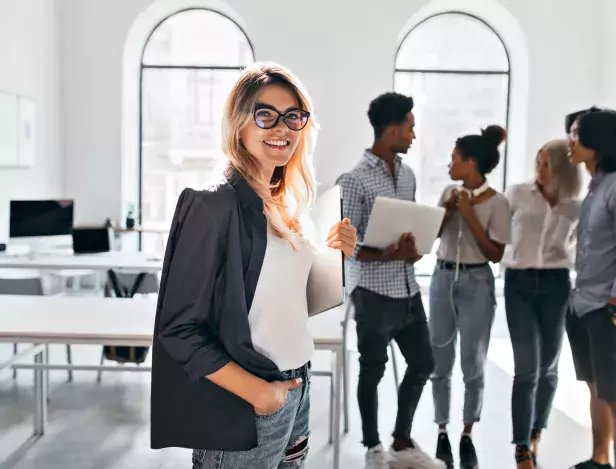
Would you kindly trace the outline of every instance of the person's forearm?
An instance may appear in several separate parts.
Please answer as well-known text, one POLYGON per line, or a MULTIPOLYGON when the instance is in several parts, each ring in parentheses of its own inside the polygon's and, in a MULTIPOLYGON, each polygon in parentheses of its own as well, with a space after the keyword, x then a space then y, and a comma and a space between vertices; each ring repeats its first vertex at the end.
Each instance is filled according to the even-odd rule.
POLYGON ((385 251, 380 250, 366 247, 362 247, 357 254, 357 260, 363 262, 382 262, 391 260, 385 251))
MULTIPOLYGON (((387 262, 399 260, 403 259, 392 258, 392 256, 385 251, 370 248, 362 247, 357 255, 357 260, 363 262, 387 262)), ((413 264, 421 260, 423 256, 419 255, 412 259, 408 259, 407 262, 413 264)))
POLYGON ((481 251, 490 262, 497 263, 501 261, 503 254, 503 249, 491 240, 482 225, 473 213, 465 219, 472 233, 476 240, 481 251))
POLYGON ((254 408, 262 408, 266 406, 263 402, 269 384, 264 380, 250 373, 242 368, 234 362, 230 362, 222 368, 206 377, 207 379, 251 404, 254 408))

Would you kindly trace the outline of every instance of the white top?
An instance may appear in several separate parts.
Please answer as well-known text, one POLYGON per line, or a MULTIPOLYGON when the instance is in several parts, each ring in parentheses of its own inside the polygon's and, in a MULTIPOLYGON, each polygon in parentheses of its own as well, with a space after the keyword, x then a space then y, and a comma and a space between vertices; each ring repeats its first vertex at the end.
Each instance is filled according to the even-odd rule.
POLYGON ((569 268, 573 267, 575 248, 575 232, 580 211, 580 205, 578 201, 566 201, 551 207, 534 182, 511 186, 507 191, 507 196, 510 202, 512 210, 512 242, 506 249, 502 262, 505 267, 520 269, 534 268, 538 269, 569 268))
POLYGON ((314 248, 307 240, 297 240, 295 251, 289 241, 279 238, 268 232, 267 246, 252 305, 248 317, 254 349, 272 360, 282 372, 298 368, 311 360, 314 349, 313 339, 308 328, 307 284, 310 271, 316 256, 314 248))
MULTIPOLYGON (((456 263, 459 249, 459 262, 463 264, 480 264, 488 261, 478 244, 468 225, 459 212, 456 211, 452 217, 445 224, 442 231, 437 255, 438 259, 456 263)), ((473 205, 474 212, 482 227, 484 227, 489 237, 494 241, 505 245, 510 242, 510 209, 508 199, 502 194, 497 192, 494 196, 480 203, 473 205)), ((445 189, 439 201, 440 207, 451 196, 451 192, 460 186, 451 185, 445 189)))

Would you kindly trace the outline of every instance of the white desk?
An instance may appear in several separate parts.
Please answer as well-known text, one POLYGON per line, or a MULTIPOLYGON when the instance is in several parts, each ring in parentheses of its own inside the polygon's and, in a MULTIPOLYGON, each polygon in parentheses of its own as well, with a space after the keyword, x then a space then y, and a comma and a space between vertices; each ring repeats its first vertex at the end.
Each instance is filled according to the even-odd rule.
POLYGON ((50 270, 107 270, 111 269, 134 272, 157 273, 162 270, 163 258, 141 252, 128 252, 112 251, 107 253, 93 254, 83 254, 77 255, 70 253, 39 253, 32 255, 16 255, 0 254, 0 268, 50 270))
POLYGON ((0 342, 6 342, 52 344, 78 344, 151 346, 156 305, 156 298, 136 298, 132 299, 118 298, 50 296, 1 295, 0 300, 0 342))
POLYGON ((37 439, 45 435, 47 423, 47 384, 46 373, 51 369, 79 369, 88 368, 71 365, 49 365, 45 345, 54 343, 67 344, 140 345, 147 346, 151 344, 156 304, 155 300, 140 298, 136 299, 88 297, 67 297, 0 295, 0 342, 19 343, 34 343, 33 347, 0 364, 0 371, 5 368, 17 366, 16 362, 30 355, 34 355, 34 364, 20 366, 34 369, 34 390, 35 402, 33 438, 37 439))
MULTIPOLYGON (((150 367, 128 367, 53 365, 48 363, 44 346, 48 344, 78 344, 128 346, 151 346, 156 308, 156 298, 121 298, 0 295, 0 342, 35 344, 33 348, 5 362, 0 362, 0 371, 11 366, 34 369, 35 410, 34 421, 34 438, 42 437, 46 431, 47 411, 47 381, 44 374, 52 369, 135 371, 151 371, 150 367), (28 352, 35 357, 35 363, 30 365, 16 365, 17 361, 22 360, 28 352)), ((342 365, 344 350, 341 336, 337 338, 333 333, 332 337, 315 338, 315 349, 331 351, 335 357, 333 405, 333 429, 334 469, 338 469, 340 456, 340 415, 342 391, 342 365)))

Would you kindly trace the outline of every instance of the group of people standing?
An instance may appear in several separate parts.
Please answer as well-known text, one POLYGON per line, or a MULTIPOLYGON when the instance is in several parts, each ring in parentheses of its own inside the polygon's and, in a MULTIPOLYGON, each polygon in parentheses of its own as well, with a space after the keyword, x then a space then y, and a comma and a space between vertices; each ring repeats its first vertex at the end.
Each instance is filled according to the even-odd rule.
MULTIPOLYGON (((362 241, 375 198, 381 196, 415 201, 416 183, 414 172, 401 160, 415 139, 413 99, 391 91, 374 99, 367 114, 374 131, 374 141, 354 169, 338 178, 343 191, 345 219, 332 226, 326 245, 343 253, 348 269, 348 286, 355 309, 360 360, 358 396, 367 469, 424 469, 453 467, 453 455, 449 436, 451 381, 458 335, 465 389, 460 464, 463 469, 479 467, 471 430, 481 417, 485 366, 496 302, 491 262, 506 265, 505 296, 515 360, 515 374, 512 407, 515 457, 520 469, 532 469, 557 385, 557 363, 566 322, 580 378, 590 384, 595 445, 593 459, 577 465, 577 469, 609 468, 609 449, 616 401, 616 113, 609 111, 584 112, 569 119, 570 139, 548 142, 537 154, 535 180, 500 193, 488 185, 486 177, 498 164, 505 131, 497 125, 455 141, 448 172, 456 185, 445 188, 439 203, 446 208, 426 315, 413 266, 420 259, 412 233, 404 233, 398 242, 382 251, 363 246, 362 241), (384 374, 389 341, 396 340, 408 366, 398 392, 398 410, 389 451, 384 450, 378 430, 378 384, 384 374), (411 436, 415 412, 427 380, 432 380, 436 423, 439 427, 435 459, 423 451, 411 436), (592 184, 581 208, 578 202, 580 163, 592 174, 592 184), (570 303, 569 248, 577 237, 576 286, 570 303)), ((314 198, 313 152, 318 128, 309 94, 293 73, 276 64, 256 64, 244 70, 229 95, 223 115, 223 149, 229 163, 215 184, 204 190, 185 189, 178 200, 165 253, 154 331, 151 403, 151 448, 180 447, 192 449, 192 469, 275 469, 303 467, 310 447, 310 373, 313 344, 309 331, 306 289, 311 268, 319 253, 303 234, 302 215, 314 198)))
POLYGON ((358 245, 348 262, 356 312, 360 366, 358 397, 362 418, 367 469, 385 469, 402 447, 410 469, 454 468, 454 459, 447 428, 450 421, 451 381, 458 336, 464 385, 463 431, 459 442, 459 461, 461 469, 477 469, 479 460, 471 437, 474 424, 480 421, 484 388, 484 372, 496 306, 495 281, 490 263, 499 263, 505 270, 505 304, 515 363, 511 408, 515 459, 519 469, 535 468, 542 431, 546 428, 558 381, 558 364, 565 327, 570 339, 578 379, 589 383, 595 448, 591 459, 575 465, 574 469, 609 469, 612 421, 616 419, 616 111, 593 108, 566 116, 567 138, 553 140, 540 147, 535 159, 535 176, 530 182, 509 186, 503 195, 489 186, 486 176, 499 164, 499 146, 506 138, 505 130, 491 125, 476 135, 466 135, 455 141, 448 172, 455 184, 444 189, 438 205, 445 208, 436 263, 431 280, 427 321, 412 266, 419 258, 411 232, 402 236, 399 251, 380 253, 361 245, 375 196, 383 196, 415 201, 415 175, 401 162, 400 153, 406 153, 414 138, 413 99, 396 93, 387 93, 373 100, 368 114, 375 131, 375 143, 353 170, 338 178, 344 194, 345 213, 357 228, 358 245), (399 391, 398 417, 389 454, 385 452, 378 435, 376 388, 386 366, 388 341, 395 340, 409 365, 399 391), (426 380, 431 380, 438 437, 434 459, 409 438, 411 422, 426 380), (580 165, 592 176, 588 194, 580 204, 580 165), (575 261, 576 281, 573 291, 570 278, 575 261))

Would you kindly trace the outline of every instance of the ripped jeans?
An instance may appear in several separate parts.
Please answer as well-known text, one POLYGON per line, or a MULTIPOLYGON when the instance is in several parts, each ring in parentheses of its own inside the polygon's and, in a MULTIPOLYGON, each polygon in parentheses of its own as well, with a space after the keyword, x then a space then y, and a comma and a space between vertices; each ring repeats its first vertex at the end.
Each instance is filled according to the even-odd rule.
POLYGON ((309 423, 310 403, 309 395, 310 383, 310 374, 307 366, 295 370, 282 372, 285 380, 301 377, 303 381, 302 385, 288 393, 287 400, 282 408, 273 414, 264 416, 256 415, 256 422, 258 446, 248 451, 240 451, 236 452, 203 450, 195 449, 192 456, 193 469, 301 469, 308 452, 309 423))

